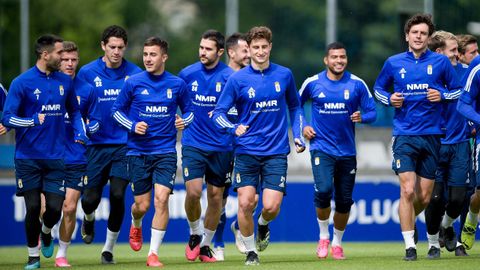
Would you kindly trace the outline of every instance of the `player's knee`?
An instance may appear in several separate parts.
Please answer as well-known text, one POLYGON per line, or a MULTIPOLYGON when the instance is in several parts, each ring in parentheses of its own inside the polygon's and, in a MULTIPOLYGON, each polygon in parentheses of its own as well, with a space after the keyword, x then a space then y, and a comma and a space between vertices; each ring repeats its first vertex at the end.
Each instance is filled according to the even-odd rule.
POLYGON ((46 197, 46 210, 50 212, 55 217, 59 216, 58 217, 58 219, 61 215, 62 210, 63 206, 63 202, 64 200, 63 196, 58 195, 54 194, 47 194, 46 197))
POLYGON ((186 196, 186 200, 195 201, 197 201, 201 199, 202 194, 202 190, 200 189, 201 190, 194 188, 189 188, 191 189, 187 189, 186 196))
POLYGON ((209 200, 211 200, 215 202, 219 202, 222 203, 223 199, 223 193, 224 193, 222 188, 218 187, 213 187, 215 188, 211 188, 207 193, 209 200))
POLYGON ((430 204, 435 205, 435 206, 437 205, 441 205, 445 202, 443 200, 443 196, 444 195, 440 194, 433 193, 430 198, 430 204))
POLYGON ((421 204, 425 207, 427 207, 431 200, 431 193, 423 192, 419 198, 418 199, 421 204))
POLYGON ((403 188, 401 191, 401 198, 406 199, 408 201, 413 202, 413 201, 415 197, 415 192, 413 188, 403 188))
POLYGON ((321 208, 321 209, 325 208, 329 208, 331 205, 331 199, 332 197, 331 192, 326 193, 316 192, 315 191, 314 199, 314 203, 316 208, 321 208))
POLYGON ((63 215, 65 216, 74 217, 76 213, 77 205, 76 203, 68 202, 64 202, 63 207, 63 215))
POLYGON ((114 188, 110 190, 110 199, 111 201, 120 202, 120 201, 123 202, 125 193, 125 190, 120 188, 114 188))
POLYGON ((352 199, 346 200, 335 202, 335 212, 337 212, 343 214, 349 213, 353 204, 353 200, 352 199))
POLYGON ((168 207, 169 198, 169 194, 166 194, 163 193, 159 194, 155 194, 154 200, 154 204, 156 208, 166 206, 168 207))
POLYGON ((475 192, 470 198, 470 203, 476 205, 480 204, 480 188, 477 188, 475 192))
POLYGON ((40 214, 41 208, 41 204, 40 200, 36 201, 33 201, 33 200, 26 203, 26 211, 27 213, 38 217, 40 214))
POLYGON ((452 204, 452 207, 461 209, 465 200, 467 189, 466 191, 466 187, 452 187, 449 196, 449 204, 452 204))
POLYGON ((86 214, 90 214, 94 212, 100 202, 101 198, 101 193, 99 190, 95 189, 85 189, 83 195, 81 202, 83 210, 86 214))
POLYGON ((269 215, 275 215, 280 211, 281 201, 279 202, 271 201, 265 204, 264 203, 262 212, 266 212, 269 215))
POLYGON ((253 213, 253 211, 256 206, 255 200, 250 200, 242 199, 244 200, 239 200, 239 210, 245 213, 253 213))

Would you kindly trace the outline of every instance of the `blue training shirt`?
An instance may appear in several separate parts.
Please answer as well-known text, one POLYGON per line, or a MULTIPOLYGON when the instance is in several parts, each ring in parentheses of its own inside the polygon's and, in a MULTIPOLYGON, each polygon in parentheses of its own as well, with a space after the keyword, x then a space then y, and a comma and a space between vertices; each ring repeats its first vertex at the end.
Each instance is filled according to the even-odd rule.
POLYGON ((211 118, 211 114, 217 103, 228 78, 234 71, 224 63, 220 62, 212 69, 206 69, 204 65, 199 61, 185 68, 179 73, 179 77, 183 79, 187 84, 187 88, 190 92, 195 118, 190 127, 182 132, 182 145, 195 147, 207 151, 229 151, 233 150, 233 135, 224 130, 217 128, 211 118))
POLYGON ((452 100, 458 98, 460 93, 456 90, 460 89, 461 85, 453 68, 447 57, 428 50, 417 59, 414 56, 412 52, 405 52, 389 57, 386 61, 374 85, 375 97, 383 104, 387 106, 391 106, 390 101, 391 94, 388 89, 393 85, 394 92, 402 93, 404 98, 403 104, 401 108, 395 108, 395 113, 393 121, 393 135, 438 135, 443 134, 442 127, 442 106, 441 102, 431 103, 426 97, 428 88, 437 89, 441 94, 442 100, 452 100))
MULTIPOLYGON (((463 142, 468 141, 471 136, 471 128, 468 124, 467 119, 457 111, 456 106, 457 108, 458 98, 449 102, 445 102, 443 105, 443 109, 442 113, 444 118, 445 137, 441 139, 441 144, 454 144, 463 142)), ((468 70, 468 65, 460 63, 453 67, 456 72, 458 80, 459 80, 463 86, 465 82, 463 78, 468 70)), ((457 90, 461 95, 462 89, 457 90)))
POLYGON ((312 99, 312 126, 317 135, 310 142, 310 150, 319 150, 328 154, 336 156, 356 156, 355 137, 355 124, 349 117, 361 107, 361 113, 362 123, 373 123, 376 119, 376 110, 375 103, 366 83, 363 80, 349 72, 345 71, 342 78, 339 81, 331 80, 327 77, 327 72, 325 71, 306 79, 299 92, 302 107, 307 100, 312 99))
MULTIPOLYGON (((476 56, 470 64, 465 76, 464 77, 464 90, 461 95, 458 101, 457 108, 459 112, 469 120, 471 120, 476 126, 480 125, 480 104, 478 100, 480 96, 480 56, 476 56)), ((480 138, 480 132, 477 131, 476 136, 478 141, 480 138)))
MULTIPOLYGON (((95 111, 98 109, 96 96, 93 87, 89 84, 75 77, 74 82, 74 86, 76 97, 82 117, 86 126, 86 131, 89 136, 99 130, 100 126, 100 121, 96 118, 99 114, 95 111)), ((73 128, 68 113, 65 114, 66 134, 66 139, 67 137, 65 156, 64 160, 65 164, 87 164, 86 149, 85 145, 75 143, 73 135, 73 128)))
POLYGON ((81 68, 77 76, 80 79, 92 85, 95 90, 96 95, 98 99, 98 117, 102 125, 101 129, 90 137, 89 145, 106 144, 127 144, 127 132, 113 121, 111 117, 111 109, 125 82, 129 77, 137 73, 141 72, 141 70, 138 66, 123 59, 121 66, 114 69, 107 67, 105 62, 100 57, 81 68))
POLYGON ((72 119, 75 133, 74 140, 81 140, 86 143, 85 128, 81 116, 73 87, 73 83, 70 77, 60 72, 53 72, 48 75, 34 66, 13 80, 4 108, 3 125, 16 129, 16 142, 15 159, 64 159, 66 135, 65 130, 64 115, 68 112, 72 119), (44 123, 40 125, 38 118, 38 114, 45 114, 45 118, 44 123))
POLYGON ((124 85, 121 92, 111 110, 114 120, 124 128, 129 131, 127 144, 128 150, 127 155, 145 155, 162 154, 176 152, 176 137, 177 131, 175 127, 175 123, 177 107, 179 107, 183 113, 182 117, 187 128, 191 124, 194 118, 191 102, 185 82, 181 79, 166 71, 159 75, 154 75, 144 71, 129 78, 124 85), (139 135, 135 133, 135 125, 142 121, 146 122, 148 125, 145 135, 139 135))
POLYGON ((249 126, 247 132, 235 139, 235 153, 265 156, 289 153, 290 149, 288 137, 288 123, 287 116, 289 112, 292 125, 293 137, 299 139, 304 144, 302 133, 304 117, 292 72, 287 68, 270 62, 269 67, 262 71, 253 69, 250 65, 232 74, 229 79, 213 113, 213 117, 216 125, 234 135, 236 129, 239 124, 249 126), (238 110, 238 124, 232 124, 227 117, 227 113, 233 105, 238 110))

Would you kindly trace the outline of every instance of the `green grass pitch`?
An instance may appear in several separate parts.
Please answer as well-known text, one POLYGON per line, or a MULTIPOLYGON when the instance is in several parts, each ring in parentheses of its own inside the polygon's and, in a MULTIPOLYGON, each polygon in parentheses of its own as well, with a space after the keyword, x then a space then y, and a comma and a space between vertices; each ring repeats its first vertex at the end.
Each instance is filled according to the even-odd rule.
MULTIPOLYGON (((175 244, 167 243, 162 245, 159 252, 160 259, 164 264, 166 269, 244 269, 248 268, 263 269, 284 269, 293 270, 316 269, 386 269, 390 270, 397 269, 450 269, 477 269, 480 262, 480 246, 479 242, 469 251, 470 257, 455 257, 453 253, 442 249, 441 259, 435 260, 426 260, 427 244, 423 242, 417 244, 418 260, 414 262, 404 262, 402 258, 404 254, 404 247, 402 242, 380 242, 344 243, 344 249, 347 259, 343 261, 335 261, 330 257, 325 260, 317 259, 315 255, 316 243, 311 243, 271 243, 267 250, 259 254, 261 264, 257 266, 243 266, 245 257, 236 250, 233 244, 228 244, 225 251, 226 261, 210 264, 197 262, 187 262, 184 256, 184 244, 175 244)), ((116 246, 114 255, 117 265, 100 266, 100 254, 102 245, 95 245, 73 244, 69 249, 68 259, 73 269, 146 269, 146 258, 149 246, 146 242, 141 251, 137 252, 132 251, 128 244, 121 244, 116 246)), ((23 269, 27 256, 27 247, 0 247, 0 269, 23 269)), ((51 259, 41 258, 41 269, 54 269, 54 255, 51 259)))

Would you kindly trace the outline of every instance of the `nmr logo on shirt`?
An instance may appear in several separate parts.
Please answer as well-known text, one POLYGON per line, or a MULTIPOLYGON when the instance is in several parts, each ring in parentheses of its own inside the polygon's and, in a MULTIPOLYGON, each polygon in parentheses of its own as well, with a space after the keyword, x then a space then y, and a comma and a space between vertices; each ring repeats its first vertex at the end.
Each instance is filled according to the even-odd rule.
POLYGON ((214 96, 206 96, 198 94, 195 95, 195 99, 196 101, 207 102, 214 102, 215 104, 216 100, 216 97, 214 96))
POLYGON ((105 89, 104 91, 104 95, 107 96, 118 96, 121 90, 122 89, 105 89))
POLYGON ((429 87, 429 85, 427 84, 407 84, 407 90, 419 90, 428 89, 429 87))
POLYGON ((155 113, 164 113, 168 111, 168 107, 164 106, 146 106, 146 112, 155 113))
POLYGON ((46 105, 42 105, 42 111, 57 111, 61 110, 61 105, 59 104, 48 104, 46 105))
POLYGON ((277 100, 268 100, 270 101, 266 101, 256 102, 256 108, 274 107, 278 106, 277 105, 277 100))
POLYGON ((345 103, 325 103, 324 105, 325 109, 345 109, 345 103))

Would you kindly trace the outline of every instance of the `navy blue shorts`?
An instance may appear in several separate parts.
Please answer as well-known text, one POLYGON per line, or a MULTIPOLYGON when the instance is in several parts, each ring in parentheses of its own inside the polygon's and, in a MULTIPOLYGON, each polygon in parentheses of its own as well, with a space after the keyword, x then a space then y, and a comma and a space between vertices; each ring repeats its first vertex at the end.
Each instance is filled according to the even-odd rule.
POLYGON ((471 160, 470 145, 468 141, 463 143, 441 145, 439 159, 435 181, 447 184, 447 186, 463 187, 468 186, 469 181, 470 181, 469 177, 471 166, 471 160))
POLYGON ((186 146, 182 146, 182 159, 183 175, 185 182, 193 179, 205 177, 205 181, 210 184, 217 187, 224 187, 231 179, 231 174, 233 166, 233 154, 230 150, 229 152, 205 151, 194 147, 186 146))
POLYGON ((167 154, 146 155, 140 156, 128 156, 128 167, 129 179, 132 183, 131 185, 133 194, 136 196, 144 194, 152 190, 153 184, 159 184, 173 190, 176 176, 177 162, 177 157, 176 153, 169 153, 167 154))
POLYGON ((259 188, 275 190, 282 192, 286 195, 287 166, 287 154, 272 155, 268 156, 263 156, 244 154, 240 154, 235 156, 233 184, 235 190, 241 187, 250 186, 254 186, 258 193, 259 188))
POLYGON ((334 193, 334 197, 336 208, 340 213, 348 213, 353 202, 352 195, 355 182, 357 167, 356 157, 352 156, 340 157, 331 155, 318 150, 310 150, 311 158, 311 163, 314 179, 315 198, 314 199, 315 206, 319 208, 326 208, 330 207, 330 202, 332 198, 332 193, 334 193))
POLYGON ((441 145, 439 136, 435 135, 409 136, 399 135, 401 136, 394 136, 392 145, 393 157, 392 168, 395 172, 397 174, 405 172, 414 172, 419 176, 430 179, 434 181, 438 162, 440 147, 441 145))
POLYGON ((128 179, 127 168, 127 159, 126 155, 127 149, 126 145, 93 145, 87 147, 87 158, 88 162, 87 167, 87 180, 84 188, 92 188, 105 186, 111 177, 116 177, 127 180, 128 179))
POLYGON ((23 196, 24 192, 35 189, 41 189, 43 192, 54 193, 65 197, 65 171, 64 162, 62 159, 50 160, 28 159, 15 159, 16 189, 16 196, 23 196))
POLYGON ((84 182, 86 175, 86 169, 87 165, 85 164, 65 164, 65 187, 68 188, 74 189, 79 191, 83 191, 84 182))

